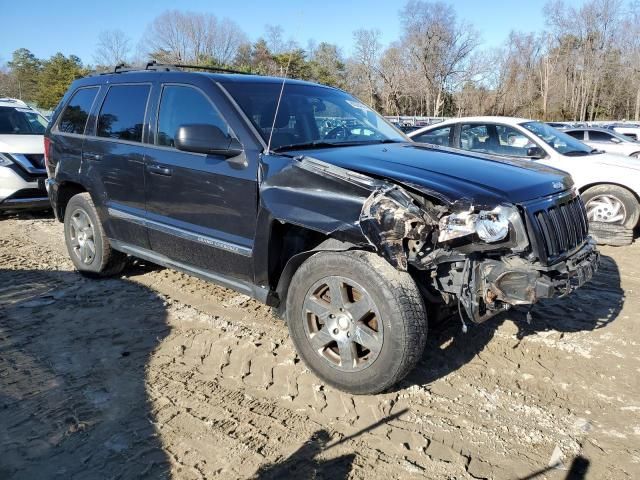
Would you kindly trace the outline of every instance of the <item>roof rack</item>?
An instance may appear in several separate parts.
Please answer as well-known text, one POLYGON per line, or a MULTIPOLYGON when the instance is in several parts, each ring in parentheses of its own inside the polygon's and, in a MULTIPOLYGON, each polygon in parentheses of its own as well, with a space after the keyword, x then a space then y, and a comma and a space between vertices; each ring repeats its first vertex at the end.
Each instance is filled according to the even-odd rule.
POLYGON ((240 74, 251 74, 251 72, 248 72, 237 70, 220 67, 210 66, 193 65, 179 64, 162 64, 155 61, 151 61, 146 65, 145 70, 160 70, 169 71, 172 69, 186 68, 195 69, 205 70, 215 72, 225 73, 240 74))
POLYGON ((155 71, 174 71, 187 68, 192 69, 204 70, 213 72, 252 75, 256 75, 251 72, 236 70, 220 67, 195 65, 177 64, 166 64, 158 63, 155 61, 149 61, 146 65, 144 69, 140 68, 128 68, 126 64, 124 63, 117 64, 112 70, 104 72, 94 72, 89 76, 95 76, 115 74, 130 72, 155 71))

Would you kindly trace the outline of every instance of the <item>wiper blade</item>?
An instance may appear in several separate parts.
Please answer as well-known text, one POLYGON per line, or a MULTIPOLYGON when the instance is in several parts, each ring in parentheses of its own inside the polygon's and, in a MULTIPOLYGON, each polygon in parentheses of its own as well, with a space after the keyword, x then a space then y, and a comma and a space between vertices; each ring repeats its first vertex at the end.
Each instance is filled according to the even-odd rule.
POLYGON ((289 144, 280 146, 272 149, 274 152, 290 150, 298 150, 320 148, 330 148, 335 147, 340 145, 340 143, 336 143, 320 141, 311 142, 294 144, 289 144))
POLYGON ((331 148, 347 146, 356 146, 376 144, 399 143, 404 142, 399 140, 384 139, 382 140, 360 140, 337 142, 316 141, 312 142, 293 144, 284 145, 271 149, 275 152, 290 150, 299 150, 321 148, 331 148))
POLYGON ((578 150, 571 150, 573 151, 564 152, 564 155, 567 156, 585 156, 591 153, 591 152, 584 151, 578 150))

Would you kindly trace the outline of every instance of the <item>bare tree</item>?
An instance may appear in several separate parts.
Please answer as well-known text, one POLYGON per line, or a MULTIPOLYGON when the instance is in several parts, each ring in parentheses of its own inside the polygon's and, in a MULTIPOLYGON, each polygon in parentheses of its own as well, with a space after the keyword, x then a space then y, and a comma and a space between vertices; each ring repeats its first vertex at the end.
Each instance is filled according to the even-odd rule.
POLYGON ((471 26, 458 21, 453 6, 439 2, 432 3, 420 0, 409 0, 400 15, 404 31, 402 40, 407 50, 435 94, 433 109, 433 116, 440 116, 443 107, 445 94, 457 88, 470 77, 470 66, 468 61, 472 53, 479 44, 478 34, 471 26))
POLYGON ((147 49, 151 58, 168 63, 194 63, 198 64, 211 63, 223 65, 231 63, 242 44, 246 42, 246 37, 238 25, 227 19, 219 20, 213 14, 174 11, 165 12, 154 19, 147 29, 148 44, 147 49))
POLYGON ((112 66, 128 62, 131 49, 130 44, 130 38, 121 30, 118 29, 114 30, 105 30, 100 32, 94 56, 94 60, 98 66, 112 66))

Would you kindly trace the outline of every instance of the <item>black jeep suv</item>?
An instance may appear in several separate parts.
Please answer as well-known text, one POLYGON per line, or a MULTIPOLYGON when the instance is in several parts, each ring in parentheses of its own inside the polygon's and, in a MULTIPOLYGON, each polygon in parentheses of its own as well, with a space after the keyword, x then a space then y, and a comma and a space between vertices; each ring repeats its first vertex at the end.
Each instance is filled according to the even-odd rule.
POLYGON ((473 323, 481 322, 513 305, 530 305, 542 298, 566 295, 592 277, 599 257, 589 236, 585 210, 568 174, 546 167, 413 143, 359 100, 340 90, 307 82, 229 73, 200 73, 150 65, 146 70, 91 76, 74 82, 53 115, 45 136, 49 196, 58 219, 64 222, 65 241, 76 269, 90 275, 118 274, 130 255, 210 280, 266 302, 286 317, 293 342, 303 360, 323 381, 355 394, 383 391, 404 377, 422 356, 429 319, 446 309, 473 323))

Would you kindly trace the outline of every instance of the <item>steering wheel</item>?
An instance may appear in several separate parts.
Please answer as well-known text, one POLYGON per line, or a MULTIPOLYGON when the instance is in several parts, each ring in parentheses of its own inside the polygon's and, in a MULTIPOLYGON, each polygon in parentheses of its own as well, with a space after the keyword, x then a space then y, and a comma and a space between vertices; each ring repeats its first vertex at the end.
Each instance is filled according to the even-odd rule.
POLYGON ((343 125, 341 125, 331 129, 330 131, 325 134, 324 139, 336 139, 341 138, 348 139, 351 135, 351 129, 350 129, 343 125))

